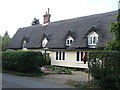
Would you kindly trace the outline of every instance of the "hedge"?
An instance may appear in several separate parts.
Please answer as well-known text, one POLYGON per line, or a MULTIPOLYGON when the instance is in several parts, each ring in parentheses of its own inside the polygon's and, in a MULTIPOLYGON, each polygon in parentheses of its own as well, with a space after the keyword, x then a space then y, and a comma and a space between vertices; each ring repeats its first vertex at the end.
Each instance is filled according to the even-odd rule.
POLYGON ((120 52, 114 51, 91 51, 93 52, 89 52, 88 63, 88 65, 90 70, 91 76, 95 77, 94 78, 95 83, 100 87, 110 89, 116 89, 116 90, 120 88, 120 52))
POLYGON ((41 52, 29 51, 4 51, 6 52, 2 52, 2 69, 5 70, 15 71, 22 72, 36 72, 40 70, 39 67, 41 67, 45 65, 46 65, 46 60, 43 56, 41 52))

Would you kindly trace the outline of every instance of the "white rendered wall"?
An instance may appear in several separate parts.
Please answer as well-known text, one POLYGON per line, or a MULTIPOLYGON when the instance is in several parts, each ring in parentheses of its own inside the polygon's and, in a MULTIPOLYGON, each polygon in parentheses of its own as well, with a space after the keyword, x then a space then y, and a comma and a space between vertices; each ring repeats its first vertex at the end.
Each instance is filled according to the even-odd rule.
POLYGON ((65 51, 65 60, 63 61, 64 60, 60 60, 62 61, 56 60, 56 53, 57 52, 53 51, 51 53, 51 65, 62 66, 69 67, 82 68, 88 68, 88 64, 87 63, 85 64, 82 62, 76 62, 76 51, 65 51))

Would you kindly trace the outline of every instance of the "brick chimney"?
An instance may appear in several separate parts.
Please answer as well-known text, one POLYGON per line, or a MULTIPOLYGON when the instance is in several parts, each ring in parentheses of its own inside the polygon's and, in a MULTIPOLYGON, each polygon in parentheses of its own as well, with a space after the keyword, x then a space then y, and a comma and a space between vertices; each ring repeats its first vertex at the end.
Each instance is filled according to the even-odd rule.
POLYGON ((46 23, 50 22, 50 19, 51 15, 49 13, 49 9, 48 7, 48 12, 45 13, 45 15, 43 15, 44 19, 43 23, 45 24, 46 23))

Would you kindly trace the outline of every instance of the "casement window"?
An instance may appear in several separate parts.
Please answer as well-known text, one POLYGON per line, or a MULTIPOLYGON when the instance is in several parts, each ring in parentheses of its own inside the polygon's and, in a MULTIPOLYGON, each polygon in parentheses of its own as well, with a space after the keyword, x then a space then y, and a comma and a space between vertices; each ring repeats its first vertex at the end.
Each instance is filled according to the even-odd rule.
POLYGON ((72 42, 73 42, 73 38, 70 36, 68 36, 66 40, 66 46, 71 46, 72 42))
POLYGON ((56 52, 56 60, 65 60, 65 52, 56 52))
POLYGON ((98 41, 98 34, 96 32, 92 32, 87 36, 88 38, 88 45, 97 45, 98 41))
POLYGON ((76 62, 84 62, 83 57, 85 55, 87 55, 87 52, 76 52, 76 62))
POLYGON ((98 41, 98 37, 96 36, 91 36, 89 37, 88 38, 88 45, 96 45, 98 41))
POLYGON ((47 38, 44 38, 42 41, 42 47, 45 47, 48 42, 47 38))
POLYGON ((22 47, 23 48, 25 48, 27 44, 26 40, 23 40, 22 47))

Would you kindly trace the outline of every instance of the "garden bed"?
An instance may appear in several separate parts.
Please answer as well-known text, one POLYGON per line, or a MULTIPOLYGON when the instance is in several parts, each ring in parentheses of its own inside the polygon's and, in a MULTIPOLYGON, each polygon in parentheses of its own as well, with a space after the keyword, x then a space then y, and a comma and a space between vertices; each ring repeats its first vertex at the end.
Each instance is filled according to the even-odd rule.
POLYGON ((71 75, 72 73, 71 69, 60 67, 53 66, 49 65, 43 67, 42 66, 41 71, 43 71, 47 74, 67 74, 71 75))

